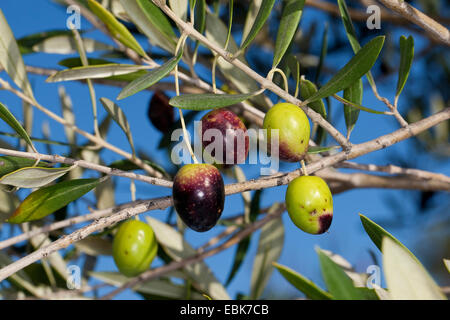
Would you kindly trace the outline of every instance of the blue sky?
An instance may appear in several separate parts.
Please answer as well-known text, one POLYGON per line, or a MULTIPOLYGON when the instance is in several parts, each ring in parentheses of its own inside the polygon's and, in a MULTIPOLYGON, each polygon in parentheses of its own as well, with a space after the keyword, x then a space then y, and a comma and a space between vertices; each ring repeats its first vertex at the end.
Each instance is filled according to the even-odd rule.
MULTIPOLYGON (((388 194, 398 198, 410 199, 401 191, 371 190, 355 190, 334 196, 334 217, 332 225, 328 233, 318 236, 306 234, 292 224, 286 212, 283 216, 285 231, 285 245, 279 263, 286 265, 315 281, 323 287, 315 246, 343 255, 362 273, 373 263, 368 251, 373 250, 379 262, 381 257, 363 229, 358 216, 359 211, 375 221, 386 221, 393 217, 393 206, 387 199, 388 194)), ((41 31, 65 28, 67 14, 63 8, 49 1, 19 0, 3 0, 0 6, 17 38, 41 31)), ((44 82, 44 76, 29 75, 37 101, 59 115, 61 111, 57 90, 58 85, 64 85, 73 102, 77 126, 90 132, 92 127, 91 106, 87 86, 76 82, 53 84, 44 82)), ((151 92, 145 91, 118 102, 129 120, 137 149, 144 151, 167 166, 168 158, 165 152, 155 150, 161 134, 150 124, 145 115, 151 92)), ((369 140, 398 128, 398 124, 392 117, 375 115, 361 112, 359 120, 352 134, 352 143, 359 143, 369 140)), ((402 227, 388 229, 413 251, 418 241, 416 236, 427 222, 425 217, 416 218, 413 205, 405 201, 404 206, 395 209, 410 212, 415 222, 402 227)), ((228 289, 230 296, 234 298, 238 292, 249 293, 252 265, 257 246, 257 237, 253 237, 247 258, 228 289)), ((386 150, 379 151, 360 157, 355 161, 363 163, 387 164, 394 154, 407 155, 412 145, 410 141, 404 141, 386 150)), ((224 282, 227 278, 235 251, 234 247, 206 260, 218 279, 224 282)), ((63 127, 35 109, 33 136, 41 136, 41 124, 48 121, 52 137, 60 141, 64 135, 63 127)), ((26 64, 51 68, 59 68, 57 63, 68 56, 53 54, 31 54, 24 57, 26 64)), ((137 198, 145 199, 171 194, 169 189, 137 183, 137 198)), ((275 270, 268 286, 271 290, 293 295, 296 291, 275 270)), ((16 97, 0 90, 0 101, 6 104, 18 118, 22 120, 22 104, 16 97)), ((226 198, 224 218, 243 211, 241 195, 234 195, 226 198)), ((286 185, 263 192, 262 207, 268 206, 275 201, 283 201, 286 185)), ((106 140, 125 150, 129 150, 128 141, 115 123, 106 140)), ((186 239, 195 246, 199 246, 223 229, 216 228, 208 232, 200 234, 188 230, 186 239)), ((420 168, 450 174, 450 165, 427 158, 420 162, 420 168)), ((116 179, 118 186, 116 193, 117 204, 130 201, 128 180, 116 179)), ((95 84, 97 98, 104 97, 114 100, 121 89, 95 84)), ((332 114, 337 128, 345 133, 345 127, 340 104, 333 102, 332 114)), ((364 106, 383 110, 384 105, 375 99, 365 83, 364 106)), ((393 100, 396 75, 379 86, 381 93, 393 100)), ((97 271, 116 271, 111 257, 102 257, 97 266, 97 271)), ((328 58, 340 64, 332 66, 337 69, 351 57, 351 50, 328 58)), ((306 26, 322 14, 308 8, 302 19, 302 26, 306 26)), ((244 169, 249 178, 258 177, 259 167, 244 165, 244 169)), ((101 156, 107 163, 121 158, 106 150, 101 156)), ((87 32, 86 36, 112 43, 99 32, 87 32)), ((167 212, 158 210, 148 213, 153 217, 165 219, 167 212)), ((297 165, 285 164, 280 167, 281 172, 296 169, 297 165)), ((116 298, 131 299, 137 297, 130 292, 125 292, 116 298)), ((82 18, 82 30, 90 30, 90 25, 82 18)), ((413 66, 412 75, 420 71, 420 63, 413 66)), ((64 149, 53 147, 52 153, 64 152, 64 149)), ((0 122, 0 131, 7 131, 6 125, 0 122)), ((37 144, 39 151, 46 152, 45 146, 37 144)), ((80 205, 77 212, 87 212, 86 208, 80 205)), ((145 49, 148 43, 143 38, 139 38, 145 49)), ((105 115, 104 110, 99 107, 100 118, 105 115)), ((88 172, 86 176, 95 176, 96 172, 88 172)), ((271 62, 271 54, 263 53, 271 62)), ((400 112, 404 109, 400 99, 400 112)), ((106 290, 101 290, 99 294, 106 294, 106 290)), ((416 44, 419 48, 421 43, 417 40, 416 44)), ((321 49, 318 43, 316 53, 321 49)), ((4 71, 0 76, 6 78, 4 71)), ((160 264, 157 260, 152 266, 160 264)), ((225 182, 233 182, 226 178, 225 182)))

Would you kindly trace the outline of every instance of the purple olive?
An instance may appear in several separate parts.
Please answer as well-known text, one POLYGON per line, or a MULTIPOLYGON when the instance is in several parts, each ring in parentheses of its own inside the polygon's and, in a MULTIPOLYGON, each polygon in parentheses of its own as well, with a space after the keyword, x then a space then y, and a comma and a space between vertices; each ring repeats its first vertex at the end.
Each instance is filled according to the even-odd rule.
POLYGON ((189 164, 182 167, 177 173, 174 179, 173 186, 173 198, 174 206, 179 216, 188 227, 198 232, 205 232, 215 226, 222 213, 224 206, 225 194, 224 183, 221 175, 218 169, 212 165, 208 164, 189 164))
POLYGON ((163 133, 167 133, 170 129, 174 122, 174 112, 173 108, 169 104, 169 97, 163 92, 159 90, 156 90, 153 95, 150 101, 148 109, 148 117, 153 125, 160 131, 163 133))
POLYGON ((212 150, 211 155, 218 164, 223 164, 223 167, 228 168, 236 164, 244 163, 247 157, 249 150, 249 138, 246 127, 240 118, 234 113, 226 109, 218 109, 211 111, 202 117, 202 144, 205 149, 209 144, 214 142, 216 138, 212 132, 210 139, 205 135, 206 130, 215 129, 220 132, 222 140, 222 155, 217 155, 215 149, 212 150))

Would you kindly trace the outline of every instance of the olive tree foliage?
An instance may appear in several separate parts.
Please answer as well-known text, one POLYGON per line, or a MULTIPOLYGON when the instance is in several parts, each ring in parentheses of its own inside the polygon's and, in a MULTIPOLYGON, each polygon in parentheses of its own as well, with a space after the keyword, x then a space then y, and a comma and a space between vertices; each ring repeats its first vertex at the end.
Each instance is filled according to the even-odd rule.
MULTIPOLYGON (((35 33, 16 40, 4 15, 0 10, 0 86, 24 104, 21 122, 17 108, 0 102, 1 131, 0 150, 0 297, 8 299, 98 298, 97 287, 111 288, 103 299, 110 299, 129 288, 146 299, 257 299, 261 297, 272 273, 277 271, 307 299, 445 299, 445 288, 440 287, 411 252, 384 228, 361 214, 361 226, 382 253, 387 288, 375 284, 367 287, 367 275, 355 272, 343 257, 317 247, 317 254, 326 288, 322 288, 289 267, 277 263, 284 245, 284 198, 265 208, 260 204, 265 190, 286 184, 302 174, 316 175, 326 180, 334 195, 358 188, 380 188, 406 190, 405 197, 418 200, 417 210, 426 212, 434 198, 440 199, 442 212, 448 211, 449 176, 416 168, 426 159, 449 159, 449 65, 446 56, 450 40, 440 2, 414 1, 416 15, 411 15, 412 5, 392 0, 351 2, 351 8, 344 1, 266 0, 242 1, 168 0, 62 0, 57 3, 70 14, 81 14, 86 24, 78 31, 76 17, 59 30, 35 33), (180 166, 167 166, 167 159, 152 157, 152 150, 139 150, 140 140, 149 138, 133 132, 133 123, 127 120, 126 98, 144 91, 165 91, 172 97, 168 103, 181 117, 160 138, 158 149, 170 152, 173 146, 169 138, 173 130, 182 127, 186 136, 189 124, 203 111, 228 106, 252 128, 261 128, 265 113, 277 102, 286 101, 301 107, 312 123, 310 146, 304 163, 291 171, 274 172, 268 176, 248 177, 240 166, 220 171, 233 182, 225 186, 225 195, 242 194, 243 211, 224 215, 215 227, 218 232, 197 249, 184 238, 186 230, 172 208, 171 190, 173 177, 180 166), (119 273, 95 269, 98 257, 112 255, 112 240, 120 222, 154 210, 165 210, 165 218, 141 217, 153 228, 158 244, 158 262, 139 276, 129 278, 119 273), (31 72, 48 82, 80 81, 87 86, 92 107, 72 105, 70 94, 60 85, 61 116, 39 102, 39 92, 34 92, 27 77, 31 72), (391 164, 364 164, 353 159, 388 147, 407 139, 415 141, 409 155, 393 157, 391 164), (231 297, 226 289, 245 259, 254 259, 250 287, 243 296, 231 297), (358 143, 358 120, 364 112, 370 117, 381 117, 392 129, 382 135, 372 128, 373 139, 358 143), (65 137, 51 137, 44 131, 40 138, 31 133, 36 109, 64 127, 65 137), (236 251, 226 281, 222 282, 203 260, 228 249, 236 251), (35 52, 67 54, 57 70, 25 64, 21 57, 35 52), (93 118, 91 130, 81 130, 72 110, 82 107, 93 118), (106 138, 110 128, 123 131, 130 148, 125 151, 106 138), (160 190, 158 198, 136 199, 136 186, 151 184, 160 190), (120 87, 119 96, 99 97, 94 90, 98 84, 120 87), (115 193, 118 185, 129 185, 131 202, 115 203, 115 193), (112 45, 88 37, 92 27, 110 38, 112 45), (250 241, 258 241, 258 251, 254 257, 247 255, 250 241), (364 106, 363 92, 379 102, 376 106, 364 106), (84 257, 83 271, 78 272, 71 262, 84 257), (365 13, 368 5, 377 6, 380 17, 365 13), (115 161, 108 163, 102 159, 105 150, 115 155, 115 161), (380 18, 381 28, 369 27, 368 19, 380 18), (353 55, 343 61, 338 54, 351 51, 353 55), (100 281, 101 285, 90 287, 89 279, 100 281), (89 212, 81 212, 78 207, 87 203, 89 212), (337 126, 340 120, 331 116, 340 116, 346 126, 337 126), (60 154, 51 154, 52 147, 58 147, 60 154)), ((440 256, 437 263, 449 269, 449 261, 440 256)))

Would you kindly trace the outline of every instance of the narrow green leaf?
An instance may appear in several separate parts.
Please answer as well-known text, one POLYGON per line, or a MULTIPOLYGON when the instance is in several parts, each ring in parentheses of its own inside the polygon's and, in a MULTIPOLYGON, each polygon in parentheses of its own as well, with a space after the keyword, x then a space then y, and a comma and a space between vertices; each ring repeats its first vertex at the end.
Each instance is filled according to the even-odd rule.
POLYGON ((89 255, 94 256, 103 255, 107 256, 108 255, 112 255, 112 241, 101 237, 96 235, 90 236, 83 239, 74 243, 75 248, 80 251, 89 255))
POLYGON ((356 53, 361 49, 361 47, 357 39, 356 31, 355 30, 349 13, 348 10, 345 0, 338 0, 338 5, 343 22, 346 32, 347 36, 355 54, 356 53))
POLYGON ((390 296, 395 300, 446 300, 441 290, 419 261, 411 256, 410 252, 389 237, 383 237, 382 241, 383 263, 383 268, 390 296))
MULTIPOLYGON (((302 99, 305 100, 317 93, 317 88, 315 84, 308 80, 303 78, 301 78, 300 83, 300 91, 302 99)), ((322 99, 320 99, 315 101, 308 104, 308 108, 309 107, 318 113, 321 114, 324 119, 326 119, 327 114, 326 113, 326 109, 324 103, 322 99)))
POLYGON ((187 0, 168 0, 168 2, 172 10, 176 15, 178 17, 184 21, 186 21, 187 16, 188 2, 187 0))
POLYGON ((381 252, 382 248, 382 238, 387 237, 394 241, 405 250, 409 252, 410 255, 414 257, 414 256, 411 251, 410 251, 398 240, 395 237, 380 226, 365 216, 361 214, 359 214, 362 224, 366 232, 372 241, 377 247, 381 252))
POLYGON ((329 300, 333 297, 327 292, 323 290, 319 287, 313 282, 300 274, 289 268, 285 266, 281 265, 277 263, 273 263, 274 267, 278 270, 285 279, 296 288, 305 294, 307 298, 314 300, 329 300))
POLYGON ((126 27, 115 18, 114 15, 107 10, 99 3, 94 0, 88 0, 88 5, 92 12, 103 22, 114 37, 123 44, 128 47, 132 49, 145 58, 146 53, 126 27))
MULTIPOLYGON (((343 22, 346 32, 347 37, 353 50, 355 54, 361 49, 360 43, 358 42, 356 33, 349 13, 348 10, 345 0, 338 0, 338 5, 343 22)), ((366 75, 370 85, 374 88, 375 87, 375 83, 372 75, 370 71, 369 71, 366 75)))
POLYGON ((310 154, 314 154, 331 151, 332 150, 340 148, 340 146, 331 146, 327 147, 315 146, 310 146, 307 153, 310 154))
POLYGON ((450 273, 450 260, 448 259, 443 259, 444 263, 445 266, 448 272, 450 273))
POLYGON ((251 238, 249 236, 239 242, 233 260, 233 264, 231 268, 231 270, 227 279, 224 286, 228 286, 234 278, 234 277, 239 270, 246 256, 250 243, 251 238))
MULTIPOLYGON (((343 94, 343 98, 349 101, 358 105, 362 105, 363 91, 363 86, 362 79, 358 79, 355 83, 344 90, 343 94)), ((356 108, 344 104, 344 113, 345 121, 347 129, 347 139, 349 138, 352 131, 358 119, 360 110, 356 108)))
POLYGON ((327 54, 328 48, 328 27, 329 29, 328 22, 325 26, 324 33, 323 31, 322 41, 321 52, 318 65, 316 69, 315 78, 314 83, 318 83, 320 75, 321 74, 323 65, 327 54))
POLYGON ((16 194, 13 193, 0 190, 0 224, 2 223, 10 217, 19 204, 20 202, 16 194))
POLYGON ((255 20, 257 16, 261 6, 263 0, 254 0, 250 2, 248 12, 245 20, 244 27, 242 33, 242 35, 241 44, 244 39, 246 39, 255 22, 255 20))
POLYGON ((106 98, 100 98, 100 100, 102 104, 105 109, 111 116, 124 132, 129 142, 134 154, 135 152, 134 144, 131 132, 130 126, 126 117, 126 116, 120 107, 116 104, 110 100, 106 98))
MULTIPOLYGON (((3 177, 5 175, 15 171, 19 169, 27 167, 31 167, 35 164, 36 160, 12 156, 1 156, 0 159, 0 177, 3 177)), ((41 167, 46 167, 50 166, 50 164, 43 162, 39 162, 38 166, 41 167)))
POLYGON ((181 49, 177 56, 172 58, 162 65, 156 68, 151 70, 143 76, 131 82, 121 90, 116 100, 120 100, 130 96, 151 86, 157 82, 165 77, 173 70, 180 60, 182 56, 182 51, 181 49))
MULTIPOLYGON (((108 165, 108 167, 126 171, 142 170, 142 168, 141 168, 129 160, 128 159, 124 159, 122 160, 118 160, 108 165)), ((150 166, 154 169, 164 174, 164 175, 168 175, 168 173, 161 166, 154 162, 144 159, 142 159, 143 162, 150 166)))
POLYGON ((21 138, 25 140, 25 142, 35 150, 32 142, 28 134, 22 126, 6 106, 1 103, 0 104, 0 118, 6 122, 21 138))
POLYGON ((353 282, 341 268, 341 267, 334 262, 331 258, 320 249, 318 247, 317 251, 319 258, 323 278, 330 293, 334 299, 343 300, 360 300, 365 298, 365 295, 361 294, 354 285, 353 282))
POLYGON ((198 32, 203 33, 205 28, 206 22, 206 0, 198 0, 200 1, 196 2, 195 9, 195 14, 194 12, 195 18, 194 23, 194 27, 198 32))
POLYGON ((10 223, 21 223, 41 219, 50 214, 51 214, 67 205, 71 202, 76 200, 97 186, 101 182, 97 179, 80 179, 74 180, 64 181, 48 187, 45 187, 33 192, 22 202, 8 221, 10 223))
MULTIPOLYGON (((25 36, 19 39, 17 39, 17 43, 21 53, 26 54, 33 53, 32 47, 37 44, 49 38, 63 35, 67 36, 71 36, 72 34, 71 30, 63 29, 61 30, 52 30, 41 32, 36 33, 25 36)), ((81 29, 79 33, 82 33, 81 29)))
POLYGON ((305 0, 289 0, 286 4, 283 10, 282 14, 279 28, 277 34, 274 53, 273 63, 272 68, 276 67, 280 62, 285 53, 289 46, 294 36, 300 21, 302 14, 305 0))
POLYGON ((5 175, 0 178, 0 184, 9 185, 22 188, 38 188, 46 185, 61 177, 74 168, 73 165, 72 167, 58 168, 27 167, 19 169, 15 171, 5 175))
POLYGON ((120 64, 106 64, 104 65, 82 66, 64 70, 58 72, 46 79, 46 82, 55 82, 88 79, 104 78, 132 73, 143 69, 147 69, 147 67, 143 66, 120 64))
POLYGON ((253 40, 261 29, 268 18, 273 7, 275 2, 275 0, 262 0, 262 2, 257 15, 250 31, 245 39, 242 43, 240 49, 241 50, 245 49, 253 40))
POLYGON ((354 83, 370 70, 376 61, 384 42, 385 36, 378 36, 365 45, 362 49, 358 51, 354 57, 341 69, 322 87, 318 91, 318 92, 302 103, 306 104, 332 95, 346 88, 354 83))
POLYGON ((414 40, 412 36, 410 36, 407 38, 404 36, 400 36, 400 62, 398 78, 396 93, 397 98, 401 93, 408 78, 414 56, 414 40))
POLYGON ((154 4, 150 1, 146 0, 136 0, 137 3, 151 23, 154 26, 170 41, 175 42, 176 36, 174 31, 170 22, 163 12, 154 4))
POLYGON ((170 24, 162 12, 158 12, 149 0, 119 0, 128 15, 141 32, 145 34, 152 45, 158 46, 173 54, 176 46, 176 39, 171 34, 169 27, 170 24))
POLYGON ((187 109, 199 111, 202 110, 215 109, 224 107, 238 103, 248 99, 256 95, 254 93, 247 94, 187 94, 174 97, 170 99, 169 104, 175 107, 183 109, 187 109))
POLYGON ((348 107, 357 109, 374 114, 385 114, 387 113, 383 111, 379 111, 369 108, 365 107, 350 101, 339 96, 335 94, 334 93, 333 97, 344 104, 345 105, 350 106, 348 107))
MULTIPOLYGON (((273 270, 272 263, 277 261, 281 254, 284 242, 284 226, 281 218, 277 218, 269 222, 263 226, 260 233, 257 253, 254 260, 252 271, 250 290, 250 297, 253 299, 257 299, 261 297, 271 275, 273 270)), ((269 211, 270 213, 277 209, 279 204, 275 203, 269 211)))
POLYGON ((300 64, 298 60, 295 55, 291 54, 288 54, 286 61, 293 78, 296 82, 296 90, 295 95, 297 96, 301 78, 300 68, 300 64))
MULTIPOLYGON (((72 35, 61 35, 48 38, 36 44, 32 48, 33 52, 39 52, 59 54, 68 54, 72 53, 77 52, 77 47, 72 35)), ((83 38, 82 42, 85 49, 89 53, 97 51, 109 51, 114 49, 114 47, 110 45, 101 42, 90 38, 83 38)))
POLYGON ((33 94, 27 75, 24 62, 16 41, 2 10, 0 8, 0 64, 6 71, 11 78, 22 91, 30 98, 34 100, 33 94))

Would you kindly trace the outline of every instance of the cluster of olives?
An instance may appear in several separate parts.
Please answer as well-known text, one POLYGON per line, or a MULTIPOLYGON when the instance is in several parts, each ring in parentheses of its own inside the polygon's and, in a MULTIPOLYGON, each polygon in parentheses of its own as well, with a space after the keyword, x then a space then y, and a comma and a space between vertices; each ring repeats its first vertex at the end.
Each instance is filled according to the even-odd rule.
MULTIPOLYGON (((215 226, 224 209, 225 195, 224 181, 216 165, 203 163, 184 165, 174 177, 172 196, 174 206, 179 216, 188 227, 197 232, 205 232, 215 226)), ((316 176, 300 176, 289 183, 285 197, 287 211, 293 223, 306 233, 317 234, 325 233, 330 227, 333 215, 333 203, 331 191, 324 180, 316 176)), ((272 129, 278 129, 279 141, 279 159, 287 162, 298 162, 304 159, 307 152, 310 135, 310 127, 308 118, 298 106, 288 103, 277 103, 266 113, 262 127, 267 130, 267 140, 270 144, 272 129)), ((148 268, 157 251, 157 244, 153 231, 149 225, 137 220, 131 220, 122 224, 114 238, 113 247, 113 256, 119 271, 128 276, 136 276, 148 268)), ((214 152, 210 156, 225 168, 245 162, 249 149, 249 141, 245 125, 237 115, 226 109, 216 109, 202 117, 202 134, 209 129, 217 129, 222 133, 223 159, 216 159, 214 152), (244 152, 238 152, 237 147, 238 132, 245 137, 244 152), (228 151, 226 139, 234 139, 234 149, 228 151)), ((150 103, 148 115, 152 123, 161 131, 166 133, 173 123, 173 112, 164 93, 156 91, 150 103)), ((201 140, 204 148, 210 143, 201 140)))

